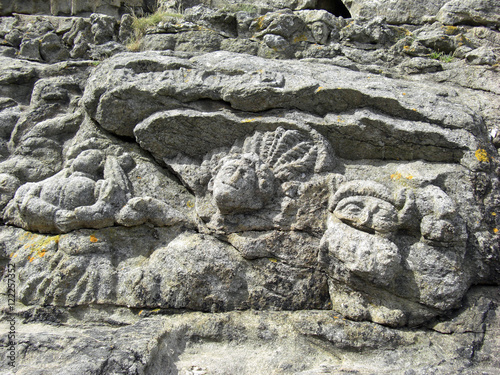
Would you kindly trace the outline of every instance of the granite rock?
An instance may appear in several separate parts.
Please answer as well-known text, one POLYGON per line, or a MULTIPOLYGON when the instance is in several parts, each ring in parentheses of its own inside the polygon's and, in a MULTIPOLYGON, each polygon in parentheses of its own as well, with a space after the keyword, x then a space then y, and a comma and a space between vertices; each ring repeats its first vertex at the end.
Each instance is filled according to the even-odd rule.
MULTIPOLYGON (((243 1, 165 1, 162 11, 171 12, 141 36, 133 30, 133 15, 115 19, 119 4, 110 2, 51 2, 49 11, 64 14, 101 10, 107 14, 84 14, 90 18, 19 15, 0 18, 0 261, 2 276, 0 284, 0 343, 16 355, 15 373, 225 374, 317 373, 462 374, 496 373, 499 367, 498 316, 500 273, 500 188, 498 156, 500 118, 498 64, 500 42, 493 2, 440 2, 360 1, 330 2, 310 0, 242 2, 243 1), (6 333, 15 329, 16 345, 6 333)), ((1 372, 12 373, 8 351, 2 351, 1 372)))

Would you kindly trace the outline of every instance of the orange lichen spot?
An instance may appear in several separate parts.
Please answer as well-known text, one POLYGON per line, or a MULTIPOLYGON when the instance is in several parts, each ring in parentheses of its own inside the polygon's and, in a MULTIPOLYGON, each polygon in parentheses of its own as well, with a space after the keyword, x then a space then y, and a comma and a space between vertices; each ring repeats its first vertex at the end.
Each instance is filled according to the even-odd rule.
POLYGON ((497 234, 499 230, 498 228, 494 228, 493 231, 496 235, 497 234))
POLYGON ((143 312, 143 310, 139 311, 138 315, 140 316, 143 312))
POLYGON ((97 238, 93 235, 91 235, 90 238, 90 242, 94 243, 98 242, 98 238, 97 238))
POLYGON ((315 93, 317 93, 321 91, 322 89, 323 91, 323 87, 321 86, 319 86, 315 91, 315 93))
POLYGON ((36 258, 34 257, 30 257, 32 256, 28 257, 28 259, 30 263, 34 261, 33 260, 36 258))
POLYGON ((458 29, 456 26, 442 26, 443 29, 445 29, 445 33, 448 35, 452 35, 456 33, 458 29))
POLYGON ((389 175, 391 176, 389 177, 393 180, 397 180, 401 179, 402 175, 402 174, 398 172, 394 174, 389 175))
POLYGON ((409 50, 410 47, 407 45, 406 45, 402 48, 405 50, 409 50))
POLYGON ((417 109, 416 108, 412 108, 413 111, 417 111, 417 109))
POLYGON ((264 15, 260 17, 257 20, 257 24, 258 30, 262 30, 264 26, 264 20, 266 17, 266 15, 264 15))
POLYGON ((410 180, 414 178, 413 177, 412 175, 408 175, 407 177, 406 175, 406 179, 410 180))
POLYGON ((276 263, 279 261, 275 258, 268 258, 268 260, 271 262, 276 263))
POLYGON ((335 316, 332 318, 337 319, 338 319, 338 316, 335 316))
POLYGON ((41 252, 40 252, 39 256, 40 258, 46 255, 46 251, 44 250, 41 252))
POLYGON ((190 200, 189 199, 186 203, 186 206, 190 208, 193 208, 195 206, 194 202, 193 202, 190 200))
POLYGON ((407 93, 403 93, 401 94, 405 96, 406 94, 407 93))
POLYGON ((300 34, 302 35, 297 36, 293 39, 293 43, 303 42, 307 41, 307 36, 304 34, 300 34))
POLYGON ((486 151, 487 150, 482 149, 478 149, 475 153, 475 157, 481 162, 489 162, 489 157, 486 151))
POLYGON ((135 177, 139 180, 143 178, 140 176, 135 177))

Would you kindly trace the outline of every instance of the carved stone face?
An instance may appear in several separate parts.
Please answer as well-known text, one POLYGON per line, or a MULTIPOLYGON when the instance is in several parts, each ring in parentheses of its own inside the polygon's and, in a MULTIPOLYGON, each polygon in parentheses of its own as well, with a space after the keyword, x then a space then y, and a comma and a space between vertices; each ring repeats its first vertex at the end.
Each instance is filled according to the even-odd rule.
POLYGON ((93 176, 97 174, 102 167, 104 157, 101 151, 97 150, 87 150, 79 154, 77 158, 73 161, 72 168, 73 171, 82 172, 93 176))
POLYGON ((398 218, 396 208, 390 203, 379 198, 366 196, 352 196, 341 200, 337 205, 334 211, 334 215, 339 219, 357 229, 372 233, 376 232, 387 233, 396 230, 398 223, 398 218))
MULTIPOLYGON (((351 181, 341 186, 333 198, 331 209, 333 213, 329 219, 328 228, 322 240, 321 251, 321 260, 332 280, 358 291, 363 291, 366 283, 390 293, 396 297, 392 308, 405 310, 404 304, 398 305, 398 297, 435 309, 447 309, 459 302, 467 285, 467 276, 460 271, 464 260, 466 237, 465 226, 456 211, 454 202, 446 193, 436 186, 429 186, 421 189, 391 191, 383 185, 369 181, 351 181)), ((335 294, 335 288, 330 291, 335 294)))
POLYGON ((222 213, 241 212, 255 210, 262 208, 272 193, 273 179, 272 171, 260 161, 256 155, 250 154, 244 154, 237 157, 227 157, 221 160, 222 165, 215 177, 213 183, 213 195, 215 203, 222 213))

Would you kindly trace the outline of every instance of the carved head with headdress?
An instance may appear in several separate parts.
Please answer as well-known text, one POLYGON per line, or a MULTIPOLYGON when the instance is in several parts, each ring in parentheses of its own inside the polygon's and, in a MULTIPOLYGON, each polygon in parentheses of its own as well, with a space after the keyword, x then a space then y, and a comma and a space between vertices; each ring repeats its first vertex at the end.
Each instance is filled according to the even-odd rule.
POLYGON ((314 136, 297 130, 286 130, 280 127, 274 131, 262 132, 258 131, 243 141, 234 145, 231 149, 228 156, 225 156, 213 163, 212 178, 208 185, 208 190, 212 192, 214 202, 222 214, 242 212, 261 209, 266 203, 270 201, 277 188, 278 184, 293 180, 302 180, 316 172, 321 172, 332 166, 331 153, 326 142, 317 140, 322 137, 314 132, 314 136))

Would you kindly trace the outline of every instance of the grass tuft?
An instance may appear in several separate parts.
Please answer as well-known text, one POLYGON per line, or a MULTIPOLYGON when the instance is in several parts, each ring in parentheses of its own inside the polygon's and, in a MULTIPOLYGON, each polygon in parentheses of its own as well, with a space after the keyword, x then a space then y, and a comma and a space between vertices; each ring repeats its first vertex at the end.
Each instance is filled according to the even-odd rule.
POLYGON ((437 51, 430 53, 429 57, 433 59, 443 61, 441 62, 449 63, 453 61, 454 59, 453 55, 451 53, 449 54, 444 54, 444 52, 435 52, 437 51))
POLYGON ((134 19, 132 24, 134 31, 134 36, 131 41, 127 45, 127 49, 130 51, 139 51, 142 39, 146 33, 148 29, 152 28, 156 26, 161 22, 173 19, 178 19, 183 17, 183 13, 179 12, 164 11, 160 9, 151 14, 147 16, 138 16, 135 14, 133 14, 134 19))

